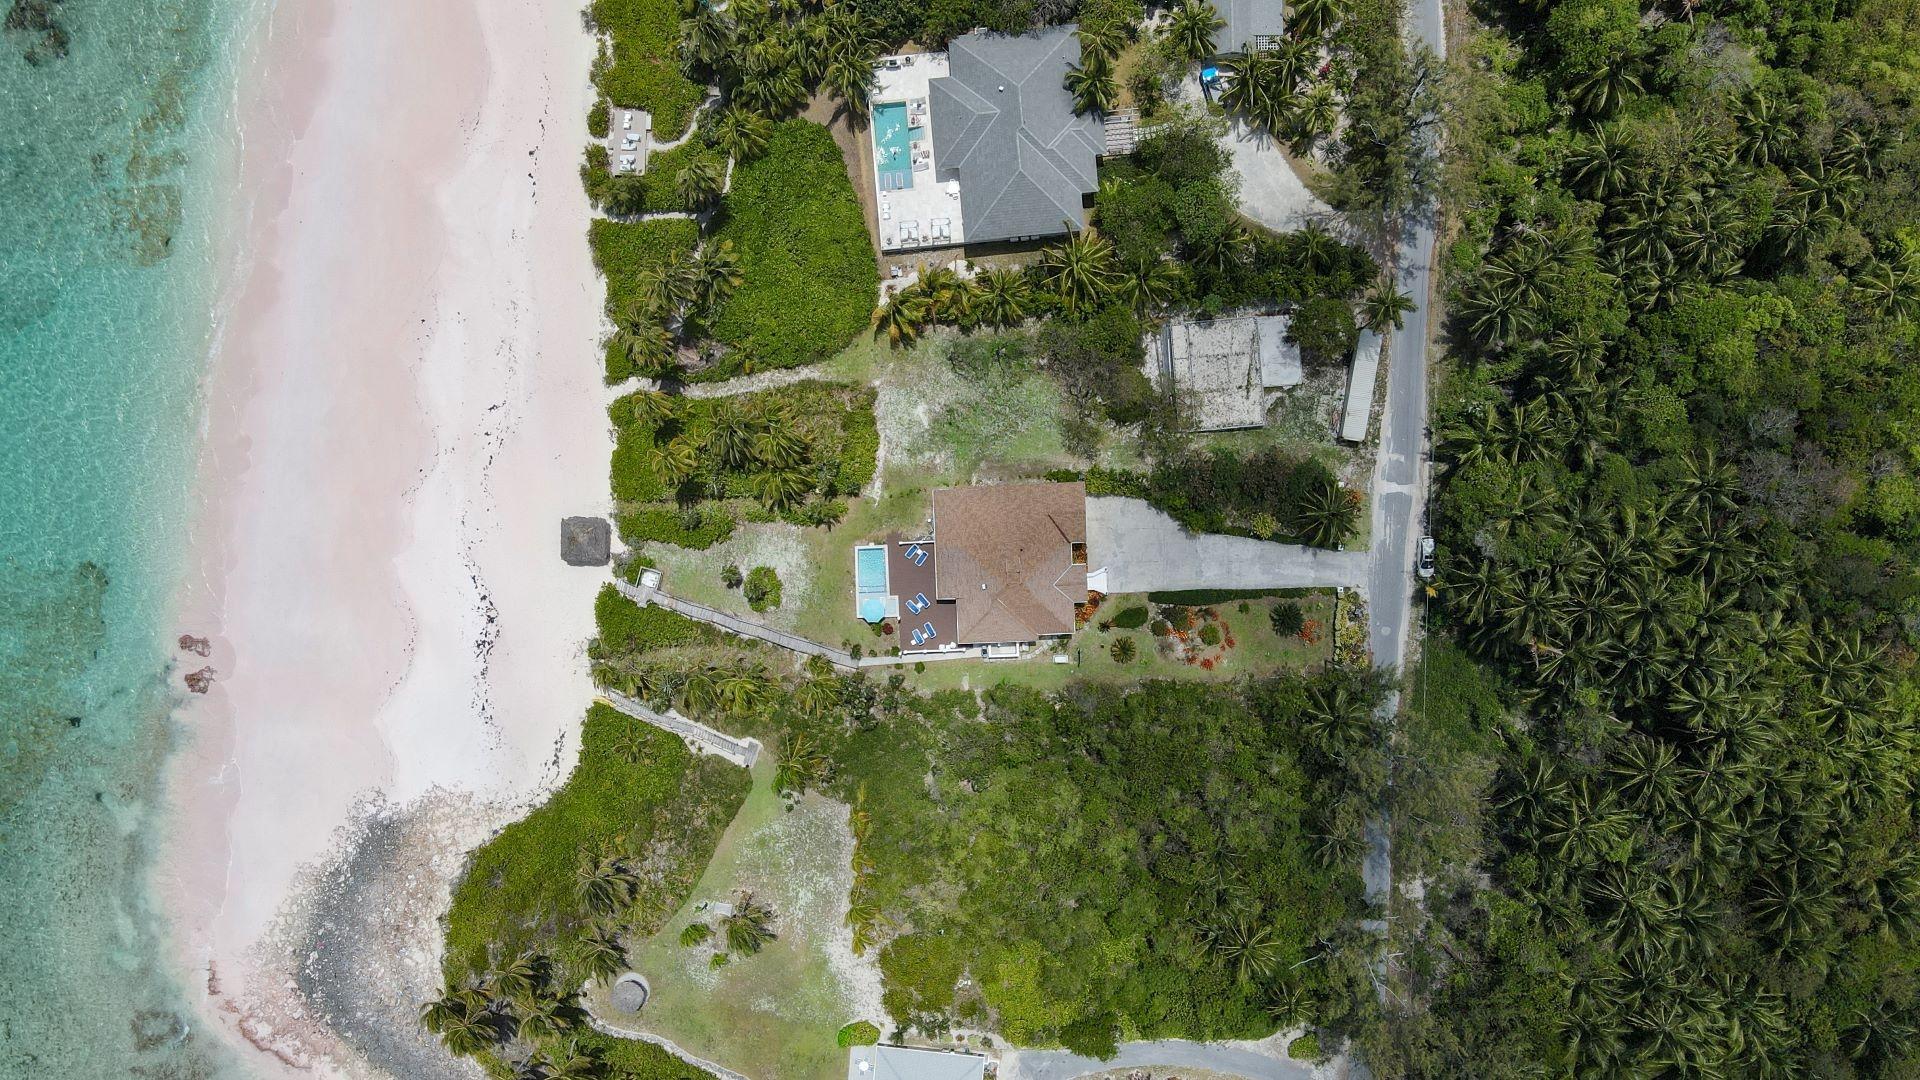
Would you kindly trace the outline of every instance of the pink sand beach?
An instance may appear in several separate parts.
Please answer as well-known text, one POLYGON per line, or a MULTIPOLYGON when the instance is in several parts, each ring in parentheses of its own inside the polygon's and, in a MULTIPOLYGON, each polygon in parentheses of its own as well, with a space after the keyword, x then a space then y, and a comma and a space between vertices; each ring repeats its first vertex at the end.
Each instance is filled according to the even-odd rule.
POLYGON ((577 179, 594 46, 575 5, 527 0, 321 0, 279 4, 262 29, 242 85, 239 220, 219 351, 209 373, 194 559, 179 632, 211 637, 214 687, 179 714, 185 740, 169 789, 177 824, 157 883, 175 916, 179 952, 215 1026, 260 1064, 336 1076, 395 1073, 374 1044, 332 1021, 347 1000, 325 986, 330 955, 370 955, 383 983, 367 1013, 402 1026, 437 979, 437 919, 463 850, 564 777, 590 690, 582 651, 603 571, 565 567, 557 550, 561 516, 606 513, 609 437, 596 361, 601 302, 586 243, 587 204, 577 179))

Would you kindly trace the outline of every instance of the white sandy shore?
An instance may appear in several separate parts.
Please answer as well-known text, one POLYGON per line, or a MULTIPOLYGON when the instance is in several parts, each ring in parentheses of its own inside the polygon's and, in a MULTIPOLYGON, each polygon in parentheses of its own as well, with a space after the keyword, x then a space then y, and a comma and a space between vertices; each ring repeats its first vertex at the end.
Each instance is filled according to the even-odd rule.
MULTIPOLYGON (((574 4, 549 0, 339 0, 281 2, 268 21, 241 96, 240 233, 220 350, 209 375, 195 575, 183 600, 181 631, 213 637, 216 689, 181 712, 189 745, 177 761, 170 793, 177 821, 156 883, 175 917, 179 948, 220 1027, 295 1067, 349 1075, 370 1070, 319 1024, 297 988, 297 969, 327 947, 328 924, 312 926, 313 892, 351 860, 372 809, 386 821, 432 806, 443 846, 466 844, 564 775, 589 691, 581 650, 602 572, 564 567, 557 552, 561 516, 606 511, 609 440, 595 347, 600 295, 585 242, 587 207, 576 177, 593 47, 574 4)), ((432 983, 433 911, 455 858, 415 859, 405 881, 420 894, 386 914, 410 983, 432 983)))

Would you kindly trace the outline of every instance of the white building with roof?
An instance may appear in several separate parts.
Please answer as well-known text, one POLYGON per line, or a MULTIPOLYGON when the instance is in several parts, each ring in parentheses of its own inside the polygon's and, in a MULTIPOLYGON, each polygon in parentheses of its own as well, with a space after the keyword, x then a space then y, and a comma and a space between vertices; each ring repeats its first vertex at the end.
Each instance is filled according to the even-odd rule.
POLYGON ((850 1047, 847 1080, 982 1080, 987 1062, 986 1057, 968 1053, 887 1045, 850 1047))

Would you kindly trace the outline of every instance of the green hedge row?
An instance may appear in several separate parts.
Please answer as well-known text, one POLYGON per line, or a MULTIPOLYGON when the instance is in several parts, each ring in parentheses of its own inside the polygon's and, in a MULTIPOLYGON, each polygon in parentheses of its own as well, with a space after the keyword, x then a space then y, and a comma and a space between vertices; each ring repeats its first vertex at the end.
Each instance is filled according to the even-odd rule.
POLYGON ((649 506, 620 513, 615 518, 623 542, 632 545, 648 542, 659 542, 690 549, 701 550, 730 538, 736 525, 733 516, 720 506, 701 506, 690 511, 674 507, 649 506))
POLYGON ((1300 588, 1281 588, 1277 589, 1205 589, 1149 592, 1146 597, 1151 603, 1188 607, 1207 606, 1242 600, 1269 598, 1297 598, 1312 595, 1316 590, 1300 588))
POLYGON ((636 653, 683 645, 708 643, 721 640, 721 635, 705 625, 665 608, 640 606, 619 592, 612 584, 604 585, 596 599, 595 612, 598 637, 605 646, 625 653, 636 653))
POLYGON ((765 155, 736 169, 717 238, 734 242, 745 280, 714 324, 713 337, 733 350, 725 359, 695 377, 704 380, 726 379, 745 371, 785 368, 814 363, 836 354, 868 328, 879 290, 877 264, 862 212, 839 150, 827 128, 796 119, 775 125, 765 155))
POLYGON ((616 107, 644 108, 652 115, 654 133, 661 139, 674 139, 687 130, 695 108, 705 96, 705 89, 684 76, 678 56, 680 21, 677 0, 594 0, 591 9, 592 21, 611 38, 611 54, 595 64, 594 79, 602 94, 616 107))

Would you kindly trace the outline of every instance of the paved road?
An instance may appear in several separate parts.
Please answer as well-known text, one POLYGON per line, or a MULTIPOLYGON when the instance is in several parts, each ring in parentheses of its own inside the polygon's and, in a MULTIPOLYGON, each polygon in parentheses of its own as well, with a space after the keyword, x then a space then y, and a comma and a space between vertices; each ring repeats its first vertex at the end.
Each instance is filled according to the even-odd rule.
POLYGON ((1139 499, 1106 496, 1087 499, 1087 529, 1090 564, 1096 569, 1106 566, 1108 593, 1133 593, 1160 590, 1364 586, 1368 567, 1368 553, 1333 551, 1224 535, 1188 533, 1172 518, 1139 499))
MULTIPOLYGON (((1068 1080, 1094 1072, 1123 1068, 1170 1068, 1205 1069, 1255 1080, 1310 1080, 1318 1074, 1310 1063, 1271 1056, 1244 1044, 1223 1043, 1209 1044, 1177 1040, 1120 1044, 1118 1056, 1106 1062, 1062 1051, 1010 1050, 1003 1054, 999 1074, 1002 1080, 1068 1080)), ((1331 1075, 1340 1075, 1337 1066, 1331 1075)))
MULTIPOLYGON (((1430 336, 1430 302, 1435 236, 1431 221, 1415 223, 1397 253, 1397 284, 1416 304, 1389 342, 1387 399, 1382 419, 1373 490, 1372 546, 1368 575, 1370 642, 1376 665, 1397 676, 1403 668, 1414 605, 1413 544, 1423 534, 1429 446, 1427 427, 1427 346, 1430 336)), ((1369 849, 1361 867, 1369 900, 1384 900, 1391 886, 1390 840, 1385 821, 1375 821, 1368 826, 1369 849)), ((1413 0, 1406 6, 1404 31, 1409 44, 1424 44, 1440 57, 1445 57, 1442 0, 1413 0)), ((1397 693, 1388 708, 1398 710, 1397 693)))

